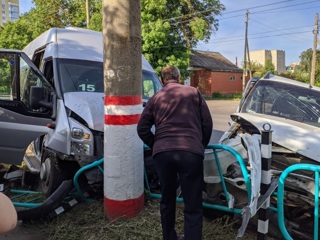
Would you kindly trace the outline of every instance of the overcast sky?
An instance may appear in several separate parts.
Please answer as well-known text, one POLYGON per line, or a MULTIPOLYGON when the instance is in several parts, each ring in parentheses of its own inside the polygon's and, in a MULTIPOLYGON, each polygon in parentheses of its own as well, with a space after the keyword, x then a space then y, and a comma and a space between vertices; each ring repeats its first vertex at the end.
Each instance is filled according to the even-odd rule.
MULTIPOLYGON (((222 14, 222 16, 218 16, 220 28, 214 33, 208 43, 200 43, 196 49, 201 50, 219 52, 233 63, 238 59, 239 65, 244 57, 245 16, 247 9, 249 10, 248 35, 249 51, 266 49, 269 50, 284 50, 286 58, 286 65, 299 61, 299 55, 304 51, 313 47, 313 31, 316 13, 320 14, 320 0, 282 0, 278 1, 274 0, 220 0, 221 3, 225 5, 226 9, 222 14)), ((30 10, 32 6, 31 0, 20 0, 20 10, 22 14, 30 10)))

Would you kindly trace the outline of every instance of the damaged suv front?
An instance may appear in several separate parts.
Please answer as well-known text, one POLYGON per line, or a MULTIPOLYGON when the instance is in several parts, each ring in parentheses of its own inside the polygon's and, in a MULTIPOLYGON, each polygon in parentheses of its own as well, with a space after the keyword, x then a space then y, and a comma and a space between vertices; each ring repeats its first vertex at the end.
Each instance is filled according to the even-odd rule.
MULTIPOLYGON (((320 160, 320 88, 316 87, 300 82, 278 76, 268 75, 260 79, 253 79, 249 82, 241 100, 237 112, 231 115, 232 123, 231 127, 221 138, 219 143, 230 146, 237 150, 247 162, 248 158, 247 150, 243 141, 243 136, 247 136, 260 135, 264 124, 270 124, 272 132, 272 160, 271 165, 272 171, 272 177, 277 177, 289 166, 299 163, 319 164, 320 160)), ((306 232, 313 229, 314 185, 314 181, 313 172, 305 171, 299 171, 294 174, 290 174, 286 181, 285 201, 285 216, 294 232, 299 236, 305 239, 309 236, 306 232)), ((230 165, 226 166, 224 176, 236 189, 234 192, 236 204, 241 204, 242 195, 246 194, 240 191, 243 190, 240 183, 242 176, 240 169, 236 161, 231 161, 230 165)), ((274 195, 271 200, 272 205, 276 206, 276 196, 274 195)))

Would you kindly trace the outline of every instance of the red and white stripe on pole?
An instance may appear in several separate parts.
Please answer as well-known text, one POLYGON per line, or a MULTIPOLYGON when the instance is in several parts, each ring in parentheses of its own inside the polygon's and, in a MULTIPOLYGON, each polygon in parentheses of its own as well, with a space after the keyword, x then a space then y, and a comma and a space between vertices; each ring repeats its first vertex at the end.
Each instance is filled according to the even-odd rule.
POLYGON ((143 172, 144 168, 143 163, 143 145, 137 134, 136 129, 142 110, 142 98, 140 94, 137 96, 105 96, 105 107, 104 146, 104 209, 109 220, 113 220, 122 217, 128 218, 136 216, 142 209, 144 202, 143 172))

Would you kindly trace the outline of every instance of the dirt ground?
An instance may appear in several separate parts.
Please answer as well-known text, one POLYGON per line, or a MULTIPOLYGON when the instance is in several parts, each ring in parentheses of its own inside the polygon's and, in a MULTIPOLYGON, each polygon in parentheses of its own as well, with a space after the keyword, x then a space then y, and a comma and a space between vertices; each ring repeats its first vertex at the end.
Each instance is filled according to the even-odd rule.
POLYGON ((16 228, 13 230, 7 233, 0 234, 0 240, 43 240, 47 239, 47 236, 25 227, 24 226, 21 222, 19 222, 16 228))

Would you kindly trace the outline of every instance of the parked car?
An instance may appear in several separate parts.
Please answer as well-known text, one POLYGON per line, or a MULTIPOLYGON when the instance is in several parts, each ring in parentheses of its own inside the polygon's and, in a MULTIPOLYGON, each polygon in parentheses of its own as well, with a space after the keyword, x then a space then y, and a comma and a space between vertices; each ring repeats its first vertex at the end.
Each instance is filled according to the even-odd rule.
MULTIPOLYGON (((278 76, 268 74, 261 78, 254 78, 249 81, 244 92, 236 113, 231 115, 231 126, 229 130, 224 133, 219 142, 235 149, 239 152, 245 161, 248 161, 248 151, 242 139, 243 136, 249 136, 260 135, 264 124, 270 124, 272 133, 272 157, 271 168, 272 178, 280 175, 284 169, 294 164, 301 163, 306 163, 319 165, 320 161, 320 88, 301 82, 278 76)), ((314 209, 314 172, 308 171, 300 171, 294 174, 290 174, 286 181, 285 206, 285 217, 288 222, 288 229, 298 238, 305 239, 312 238, 314 209)), ((236 160, 229 159, 229 162, 223 164, 224 177, 227 183, 233 187, 231 193, 235 199, 235 206, 241 208, 243 203, 246 198, 246 193, 241 170, 239 165, 236 160)), ((213 191, 217 188, 216 184, 207 184, 207 192, 206 201, 216 202, 220 195, 220 201, 225 198, 221 197, 221 191, 213 191)), ((276 206, 276 196, 271 196, 271 205, 276 206)), ((270 221, 271 225, 277 226, 277 221, 270 221)))
MULTIPOLYGON (((63 180, 72 178, 76 170, 96 160, 103 158, 104 110, 103 49, 103 36, 101 32, 78 28, 51 28, 32 41, 23 51, 5 50, 0 50, 0 89, 6 90, 0 95, 0 112, 1 132, 4 137, 0 137, 0 163, 19 165, 24 160, 30 174, 40 177, 40 184, 42 192, 49 197, 59 186, 63 180)), ((144 103, 161 88, 161 83, 155 72, 146 59, 142 55, 142 97, 144 103)), ((97 169, 95 172, 89 171, 85 173, 88 182, 92 188, 97 188, 102 192, 103 174, 97 169)))

